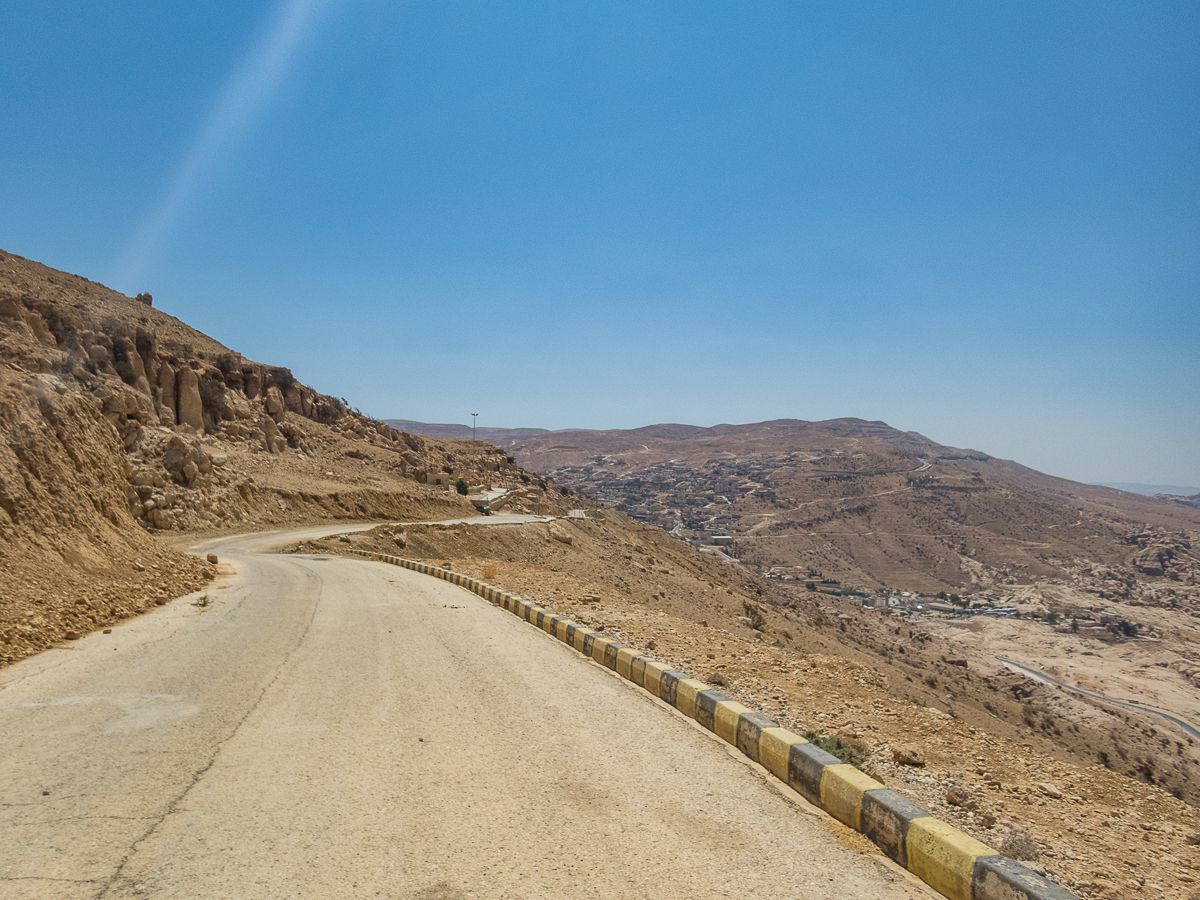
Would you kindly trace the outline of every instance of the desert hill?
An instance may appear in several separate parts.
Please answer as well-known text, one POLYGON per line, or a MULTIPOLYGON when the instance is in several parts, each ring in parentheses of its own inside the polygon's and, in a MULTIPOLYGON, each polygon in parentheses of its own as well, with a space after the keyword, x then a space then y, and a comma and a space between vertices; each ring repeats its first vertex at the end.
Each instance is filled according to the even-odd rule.
POLYGON ((733 538, 730 553, 763 573, 779 568, 819 574, 827 581, 871 591, 886 586, 930 593, 996 591, 1049 579, 1091 578, 1098 571, 1097 597, 1200 610, 1200 566, 1190 547, 1200 526, 1200 515, 1187 506, 1050 476, 979 451, 948 447, 917 434, 856 418, 815 422, 784 420, 707 428, 661 424, 627 431, 569 431, 512 439, 504 446, 521 464, 703 545, 716 534, 733 538))
POLYGON ((68 636, 105 625, 196 587, 213 576, 213 566, 171 550, 156 534, 259 527, 325 519, 428 517, 474 514, 474 505, 447 487, 460 476, 476 487, 510 485, 509 509, 522 509, 522 491, 541 494, 545 510, 559 510, 562 491, 514 466, 502 451, 482 442, 435 441, 398 431, 298 382, 287 368, 255 363, 154 307, 150 298, 131 299, 94 282, 0 251, 0 563, 5 577, 0 592, 0 663, 17 660, 68 636))
MULTIPOLYGON (((1194 717, 1197 629, 1172 624, 1164 607, 1139 606, 1148 634, 1126 640, 1085 630, 1061 635, 1046 621, 901 619, 731 562, 520 467, 513 440, 545 441, 566 465, 616 472, 636 466, 669 468, 640 477, 651 486, 683 484, 687 472, 707 472, 727 490, 763 476, 803 486, 834 511, 824 527, 856 516, 841 499, 859 478, 867 491, 901 487, 913 504, 924 498, 907 479, 933 471, 944 485, 996 460, 901 434, 880 423, 780 423, 747 435, 744 426, 661 426, 622 436, 624 453, 608 462, 587 433, 513 435, 505 446, 403 432, 296 381, 286 368, 252 362, 144 302, 10 254, 0 254, 0 663, 11 662, 176 598, 216 576, 216 566, 176 551, 207 534, 341 519, 450 520, 475 510, 447 485, 461 476, 474 487, 507 488, 505 511, 584 512, 585 516, 521 525, 394 525, 292 548, 327 553, 360 546, 435 561, 518 592, 657 654, 793 728, 844 740, 887 784, 995 847, 1024 832, 1047 853, 1034 863, 1087 898, 1138 895, 1152 870, 1166 897, 1186 897, 1200 872, 1200 814, 1185 802, 1200 799, 1200 748, 1150 715, 1077 698, 1003 668, 995 648, 1106 693, 1135 682, 1145 697, 1194 717), (787 464, 775 460, 780 434, 811 437, 787 464)), ((1054 602, 1088 605, 1090 594, 1073 589, 1054 602)), ((962 492, 928 490, 931 499, 962 492)), ((1047 600, 1031 594, 1027 609, 1047 600)))

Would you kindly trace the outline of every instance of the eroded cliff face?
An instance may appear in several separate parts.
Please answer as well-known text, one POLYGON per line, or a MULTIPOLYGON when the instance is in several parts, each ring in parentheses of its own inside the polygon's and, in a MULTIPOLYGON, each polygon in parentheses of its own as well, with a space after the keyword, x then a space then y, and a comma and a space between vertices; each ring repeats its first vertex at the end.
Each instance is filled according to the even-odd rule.
MULTIPOLYGON (((261 507, 275 508, 280 499, 264 498, 262 479, 254 480, 258 454, 287 460, 299 481, 281 479, 285 505, 308 505, 313 514, 354 515, 390 515, 404 505, 381 495, 430 499, 460 476, 474 485, 503 481, 548 488, 547 481, 521 472, 503 452, 480 442, 439 442, 401 432, 297 381, 287 368, 253 362, 153 307, 149 295, 130 298, 94 283, 0 251, 0 358, 15 375, 52 380, 60 392, 79 396, 78 403, 107 422, 125 456, 124 501, 131 517, 152 530, 206 527, 243 521, 261 507), (329 456, 354 468, 382 469, 374 479, 348 477, 336 465, 306 465, 329 456), (351 505, 317 499, 348 491, 364 494, 351 505)), ((456 509, 466 502, 451 498, 456 509)))
POLYGON ((31 375, 10 368, 0 372, 0 571, 0 661, 11 661, 147 609, 156 602, 193 590, 213 576, 213 567, 160 545, 136 524, 128 508, 125 486, 130 469, 122 443, 91 397, 52 373, 31 375))

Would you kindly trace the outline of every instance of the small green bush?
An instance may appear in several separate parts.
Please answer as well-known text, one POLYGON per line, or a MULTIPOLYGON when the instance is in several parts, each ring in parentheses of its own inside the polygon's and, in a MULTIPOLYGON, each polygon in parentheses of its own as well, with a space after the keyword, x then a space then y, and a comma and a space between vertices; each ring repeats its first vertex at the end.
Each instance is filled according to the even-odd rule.
POLYGON ((465 496, 469 494, 469 485, 467 481, 460 477, 455 481, 455 488, 458 494, 465 496))
POLYGON ((865 756, 855 748, 838 736, 828 736, 822 737, 813 731, 806 731, 803 736, 807 740, 826 752, 837 758, 843 762, 861 770, 866 760, 865 756))

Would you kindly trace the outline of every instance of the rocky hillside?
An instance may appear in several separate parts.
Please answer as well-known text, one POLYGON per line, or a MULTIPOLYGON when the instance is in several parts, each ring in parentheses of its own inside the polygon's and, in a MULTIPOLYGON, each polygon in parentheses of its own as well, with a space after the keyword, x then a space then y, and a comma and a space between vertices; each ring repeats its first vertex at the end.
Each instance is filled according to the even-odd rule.
POLYGON ((151 297, 129 298, 93 282, 0 251, 0 562, 6 579, 0 589, 0 662, 12 662, 73 634, 83 633, 200 586, 214 573, 211 565, 168 549, 154 534, 352 518, 441 517, 474 513, 474 505, 448 487, 461 477, 475 487, 511 486, 510 509, 541 502, 546 510, 560 509, 564 491, 516 467, 503 451, 482 442, 433 440, 398 431, 298 382, 286 368, 253 362, 153 307, 151 297))
POLYGON ((1190 548, 1200 534, 1200 513, 1186 505, 1056 478, 975 450, 949 447, 880 422, 838 419, 820 422, 785 420, 707 428, 665 424, 626 431, 567 431, 511 438, 504 446, 521 464, 701 545, 717 534, 732 539, 726 551, 763 573, 775 569, 867 591, 889 587, 926 593, 1012 592, 1019 587, 1050 580, 1078 582, 1099 598, 1200 612, 1200 558, 1190 548))

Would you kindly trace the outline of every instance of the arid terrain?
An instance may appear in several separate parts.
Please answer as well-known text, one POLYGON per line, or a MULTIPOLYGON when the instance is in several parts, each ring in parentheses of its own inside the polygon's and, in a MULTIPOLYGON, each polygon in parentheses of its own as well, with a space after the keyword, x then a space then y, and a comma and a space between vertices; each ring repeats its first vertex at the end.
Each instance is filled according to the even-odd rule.
MULTIPOLYGON (((1009 658, 1066 683, 1105 696, 1155 707, 1200 723, 1198 617, 1200 613, 1200 520, 1187 497, 1148 497, 1057 479, 977 451, 953 448, 874 422, 844 419, 817 423, 789 420, 705 429, 670 424, 628 431, 513 434, 505 446, 520 463, 654 525, 697 548, 718 551, 800 599, 819 593, 841 611, 859 605, 887 610, 890 616, 952 643, 955 655, 983 668, 1009 658)), ((1113 760, 1113 748, 1096 747, 1097 758, 1113 760)))
POLYGON ((545 524, 479 526, 472 524, 384 526, 368 532, 297 544, 290 551, 322 554, 364 549, 434 562, 535 599, 548 608, 649 652, 800 732, 839 737, 864 755, 866 771, 989 845, 1001 847, 1025 833, 1038 848, 1031 864, 1086 897, 1193 897, 1200 868, 1200 813, 1167 790, 1188 794, 1200 747, 1146 714, 1122 715, 1047 687, 972 652, 968 663, 959 642, 922 626, 820 597, 798 598, 785 587, 755 577, 741 567, 695 551, 656 528, 631 522, 621 514, 589 503, 586 519, 568 518, 545 524), (1157 785, 1134 768, 1150 765, 1157 785))
POLYGON ((1200 874, 1200 745, 1150 713, 1080 698, 1012 671, 996 660, 1002 654, 1067 682, 1199 717, 1192 678, 1200 676, 1195 629, 1197 511, 1189 507, 1065 482, 969 451, 955 451, 874 423, 801 423, 785 441, 710 435, 711 446, 683 450, 700 430, 677 426, 674 438, 624 433, 622 447, 566 446, 561 434, 520 439, 554 441, 543 451, 405 433, 297 382, 286 368, 251 362, 144 302, 12 255, 0 253, 0 568, 0 662, 10 663, 184 594, 215 576, 216 565, 180 552, 205 535, 322 521, 412 522, 478 516, 477 506, 563 518, 519 525, 391 525, 289 548, 325 554, 356 547, 435 561, 527 596, 651 652, 799 731, 842 737, 879 779, 987 842, 1025 858, 1084 897, 1193 897, 1200 874), (636 466, 656 469, 654 495, 681 496, 680 513, 719 503, 732 544, 715 548, 695 516, 690 541, 623 513, 605 484, 636 466), (1010 601, 1023 618, 962 617, 923 610, 893 617, 892 592, 1010 601), (800 567, 806 578, 763 577, 781 566, 800 567), (459 478, 469 483, 470 498, 453 490, 459 478), (886 605, 868 609, 862 599, 880 596, 886 605), (558 471, 569 484, 533 473, 558 471))
POLYGON ((1124 586, 1108 585, 1098 595, 1170 608, 1200 607, 1200 557, 1190 549, 1190 534, 1200 529, 1200 516, 1192 506, 1052 477, 981 452, 943 446, 916 433, 898 431, 881 422, 841 419, 822 422, 788 420, 709 428, 663 424, 629 431, 569 431, 512 438, 504 445, 520 464, 611 504, 637 518, 670 528, 696 543, 709 543, 715 534, 733 538, 726 551, 764 573, 774 567, 818 572, 831 583, 868 590, 890 587, 922 592, 994 590, 1078 576, 1079 560, 1132 570, 1124 586))
POLYGON ((286 368, 255 364, 163 312, 77 276, 0 252, 0 566, 0 662, 9 663, 184 593, 214 576, 211 564, 171 550, 155 536, 181 532, 253 530, 297 522, 371 518, 442 518, 476 513, 474 504, 454 491, 452 483, 461 477, 475 488, 508 486, 507 510, 542 505, 550 514, 561 509, 562 490, 513 466, 502 451, 481 442, 441 442, 401 433, 297 382, 286 368))

